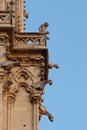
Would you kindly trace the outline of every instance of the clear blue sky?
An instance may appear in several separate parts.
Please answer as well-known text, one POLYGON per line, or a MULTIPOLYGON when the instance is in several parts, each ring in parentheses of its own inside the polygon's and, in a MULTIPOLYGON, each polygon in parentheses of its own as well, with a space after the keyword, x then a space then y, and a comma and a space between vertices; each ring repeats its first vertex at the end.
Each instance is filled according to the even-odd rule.
POLYGON ((87 130, 87 8, 87 0, 26 0, 27 2, 27 11, 29 12, 30 16, 26 23, 27 23, 27 31, 34 32, 38 31, 38 27, 43 23, 46 21, 49 23, 48 31, 50 32, 50 36, 49 34, 50 40, 46 43, 49 43, 47 45, 49 49, 49 53, 50 57, 49 59, 51 63, 55 63, 59 64, 60 68, 59 70, 57 69, 53 69, 49 71, 49 79, 53 79, 53 86, 51 87, 48 85, 46 86, 44 98, 45 99, 44 104, 45 105, 46 105, 48 110, 53 114, 55 119, 53 123, 50 122, 47 117, 44 116, 41 120, 40 125, 40 130, 87 130))

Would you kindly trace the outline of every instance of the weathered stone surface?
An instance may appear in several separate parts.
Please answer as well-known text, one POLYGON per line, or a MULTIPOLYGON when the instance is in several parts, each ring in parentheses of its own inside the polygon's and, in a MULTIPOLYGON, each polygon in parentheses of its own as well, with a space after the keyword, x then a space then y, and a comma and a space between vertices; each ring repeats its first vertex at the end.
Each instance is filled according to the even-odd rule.
POLYGON ((24 8, 24 0, 0 0, 0 130, 38 130, 38 123, 41 118, 42 115, 47 115, 51 122, 52 120, 53 122, 53 116, 45 109, 47 108, 42 105, 43 100, 42 96, 44 93, 45 86, 47 83, 52 84, 52 80, 48 80, 48 69, 53 67, 57 68, 59 67, 55 64, 49 64, 48 54, 48 50, 46 46, 47 39, 49 39, 47 35, 48 35, 47 29, 48 23, 46 23, 42 24, 39 28, 39 32, 31 33, 27 33, 23 32, 24 28, 24 18, 25 18, 29 17, 24 8))

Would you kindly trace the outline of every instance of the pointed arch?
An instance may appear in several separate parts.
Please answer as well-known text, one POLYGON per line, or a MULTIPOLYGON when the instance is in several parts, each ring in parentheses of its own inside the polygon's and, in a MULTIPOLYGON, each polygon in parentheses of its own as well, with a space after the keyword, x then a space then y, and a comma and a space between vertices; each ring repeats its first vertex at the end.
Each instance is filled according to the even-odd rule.
POLYGON ((34 77, 34 75, 29 71, 25 68, 21 68, 17 70, 15 75, 15 79, 17 83, 24 81, 22 82, 28 82, 30 80, 31 83, 34 83, 33 79, 34 77))

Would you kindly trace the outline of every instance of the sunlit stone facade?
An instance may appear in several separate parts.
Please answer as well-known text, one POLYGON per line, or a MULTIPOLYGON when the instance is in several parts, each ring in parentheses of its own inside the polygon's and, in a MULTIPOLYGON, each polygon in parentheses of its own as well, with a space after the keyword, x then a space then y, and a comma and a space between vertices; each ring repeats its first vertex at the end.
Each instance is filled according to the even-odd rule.
POLYGON ((52 120, 53 122, 53 116, 47 111, 45 106, 42 105, 43 100, 42 96, 44 93, 44 89, 47 82, 50 86, 52 84, 52 80, 48 80, 48 70, 54 67, 58 68, 59 67, 55 64, 49 64, 48 53, 48 49, 46 46, 48 37, 48 33, 47 29, 48 23, 46 23, 42 24, 39 28, 39 32, 30 32, 28 33, 24 32, 25 26, 24 19, 28 18, 28 14, 26 13, 25 6, 25 1, 23 0, 0 0, 0 130, 38 130, 38 125, 42 115, 47 115, 51 122, 52 120))

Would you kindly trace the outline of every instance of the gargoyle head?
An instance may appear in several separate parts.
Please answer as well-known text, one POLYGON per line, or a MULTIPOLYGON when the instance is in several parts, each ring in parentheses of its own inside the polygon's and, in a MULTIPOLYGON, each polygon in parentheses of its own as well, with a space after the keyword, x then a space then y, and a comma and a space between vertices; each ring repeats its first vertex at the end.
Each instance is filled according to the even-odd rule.
POLYGON ((44 24, 45 27, 48 27, 49 25, 46 21, 44 24))
POLYGON ((52 85, 53 84, 52 80, 48 80, 49 84, 52 85))

